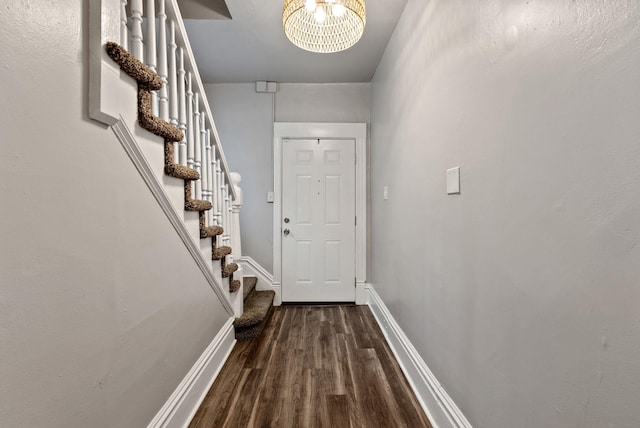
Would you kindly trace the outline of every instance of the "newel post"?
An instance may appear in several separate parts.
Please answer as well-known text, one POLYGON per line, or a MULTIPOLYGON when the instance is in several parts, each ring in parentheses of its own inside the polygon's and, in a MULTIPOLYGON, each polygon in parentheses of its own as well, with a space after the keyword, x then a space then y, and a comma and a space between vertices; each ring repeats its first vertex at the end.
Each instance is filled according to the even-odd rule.
POLYGON ((240 215, 240 210, 242 206, 243 202, 242 189, 238 186, 241 182, 241 175, 233 171, 230 175, 231 180, 235 191, 236 197, 232 202, 231 237, 231 245, 233 257, 234 260, 240 260, 242 255, 241 244, 240 215))

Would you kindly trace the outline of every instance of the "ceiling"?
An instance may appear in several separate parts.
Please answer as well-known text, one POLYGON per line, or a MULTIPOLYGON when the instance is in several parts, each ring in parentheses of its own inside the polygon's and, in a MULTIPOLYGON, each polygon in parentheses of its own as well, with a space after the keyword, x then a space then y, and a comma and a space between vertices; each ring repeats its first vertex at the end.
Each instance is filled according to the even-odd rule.
POLYGON ((205 83, 247 83, 263 80, 287 83, 325 83, 370 82, 407 0, 366 0, 367 22, 363 37, 356 45, 345 51, 332 54, 321 54, 311 53, 298 48, 288 41, 282 28, 282 16, 283 0, 226 0, 226 6, 224 0, 181 0, 180 4, 188 34, 200 73, 205 83), (188 19, 201 16, 206 19, 188 19))

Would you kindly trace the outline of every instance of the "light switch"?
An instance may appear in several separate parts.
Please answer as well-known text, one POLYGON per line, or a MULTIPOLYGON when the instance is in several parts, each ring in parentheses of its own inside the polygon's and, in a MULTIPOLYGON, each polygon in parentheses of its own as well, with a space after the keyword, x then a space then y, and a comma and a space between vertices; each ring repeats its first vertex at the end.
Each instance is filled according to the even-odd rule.
POLYGON ((384 186, 383 189, 383 198, 384 200, 388 200, 388 186, 384 186))
POLYGON ((274 192, 268 192, 267 195, 267 202, 269 203, 273 203, 274 201, 274 192))
POLYGON ((456 167, 446 170, 446 178, 447 194, 460 194, 460 167, 456 167))

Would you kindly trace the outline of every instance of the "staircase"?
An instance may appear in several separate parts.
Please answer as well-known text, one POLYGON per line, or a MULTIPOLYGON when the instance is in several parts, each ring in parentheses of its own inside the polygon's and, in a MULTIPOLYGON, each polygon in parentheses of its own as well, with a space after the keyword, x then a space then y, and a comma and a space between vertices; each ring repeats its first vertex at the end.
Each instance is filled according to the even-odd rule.
POLYGON ((273 300, 276 292, 270 290, 260 291, 254 290, 258 279, 255 277, 244 277, 244 293, 243 297, 245 309, 241 317, 235 319, 234 324, 236 339, 240 341, 255 339, 260 335, 266 323, 270 317, 273 311, 273 300))
MULTIPOLYGON (((124 45, 111 41, 101 40, 100 46, 112 61, 137 83, 137 113, 139 126, 164 140, 164 174, 184 181, 184 212, 198 212, 199 236, 201 240, 211 239, 211 271, 218 272, 214 264, 219 262, 219 272, 223 285, 231 299, 244 286, 242 299, 233 311, 236 315, 234 324, 236 340, 251 340, 259 336, 273 309, 274 291, 256 291, 257 277, 244 277, 242 281, 233 276, 239 276, 239 265, 233 261, 232 241, 239 242, 238 220, 231 217, 238 214, 233 202, 239 189, 235 190, 215 129, 183 26, 176 0, 146 0, 146 16, 142 9, 142 0, 133 0, 129 6, 125 0, 101 0, 100 7, 104 9, 117 4, 121 17, 118 21, 118 38, 124 45), (192 63, 192 71, 185 71, 185 52, 192 63), (146 19, 147 38, 143 38, 142 23, 146 19), (133 53, 124 47, 130 43, 133 53), (191 80, 196 80, 195 94, 191 80), (176 38, 176 26, 181 34, 176 38), (167 27, 167 11, 170 15, 167 27), (141 62, 144 56, 147 64, 141 62), (160 26, 156 32, 156 22, 160 26)), ((111 114, 102 112, 91 117, 108 124, 111 114)), ((102 22, 102 39, 107 31, 110 22, 102 22)), ((108 79, 103 69, 101 85, 108 79)), ((233 306, 227 301, 227 307, 233 306)))

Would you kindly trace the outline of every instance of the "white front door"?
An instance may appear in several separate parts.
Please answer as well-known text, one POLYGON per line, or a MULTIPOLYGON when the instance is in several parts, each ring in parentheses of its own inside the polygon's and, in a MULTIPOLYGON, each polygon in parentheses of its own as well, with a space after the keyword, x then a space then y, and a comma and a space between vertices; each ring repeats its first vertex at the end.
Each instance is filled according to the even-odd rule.
POLYGON ((355 140, 292 139, 283 141, 282 218, 282 300, 286 302, 355 302, 355 140))

